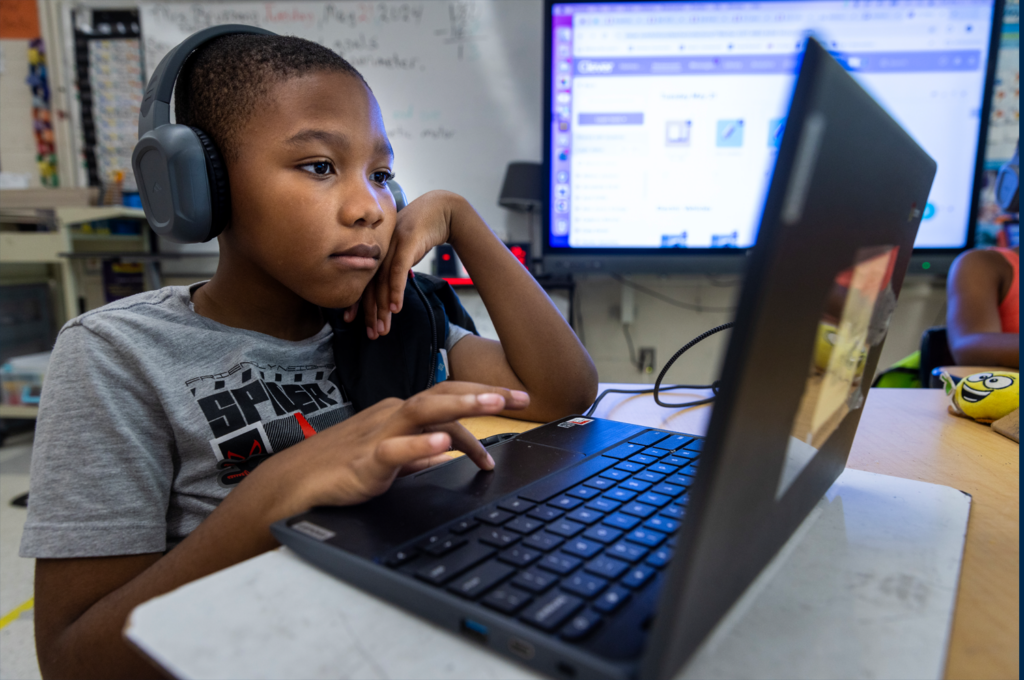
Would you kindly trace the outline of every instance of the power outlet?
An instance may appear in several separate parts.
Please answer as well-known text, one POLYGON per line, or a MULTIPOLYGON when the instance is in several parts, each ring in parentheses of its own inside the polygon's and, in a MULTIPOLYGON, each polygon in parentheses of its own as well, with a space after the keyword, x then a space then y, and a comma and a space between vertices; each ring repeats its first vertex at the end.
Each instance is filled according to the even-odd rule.
POLYGON ((638 351, 638 367, 641 373, 646 374, 653 374, 655 367, 655 348, 649 347, 641 347, 638 351))

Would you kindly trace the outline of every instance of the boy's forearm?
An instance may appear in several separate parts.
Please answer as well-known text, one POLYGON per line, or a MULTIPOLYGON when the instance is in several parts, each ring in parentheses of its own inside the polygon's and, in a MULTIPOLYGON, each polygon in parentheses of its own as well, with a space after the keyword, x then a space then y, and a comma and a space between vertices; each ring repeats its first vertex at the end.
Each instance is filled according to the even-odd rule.
POLYGON ((959 365, 1019 367, 1019 333, 971 333, 958 338, 952 333, 951 352, 959 365))
POLYGON ((450 241, 464 264, 483 300, 500 339, 508 363, 531 396, 532 401, 528 413, 520 413, 515 417, 536 417, 547 420, 584 409, 593 401, 597 386, 597 372, 587 352, 539 284, 493 233, 467 201, 457 197, 452 200, 451 231, 450 241))
MULTIPOLYGON (((83 677, 114 678, 162 677, 122 639, 122 631, 132 610, 140 604, 183 585, 260 554, 277 546, 269 530, 270 523, 304 509, 303 499, 294 496, 289 500, 281 479, 275 475, 272 458, 232 492, 206 520, 181 543, 121 586, 92 604, 71 623, 37 621, 37 637, 43 638, 52 631, 52 639, 39 639, 40 667, 45 677, 83 677)), ((61 598, 62 567, 79 567, 81 560, 45 560, 37 568, 36 592, 61 598)))

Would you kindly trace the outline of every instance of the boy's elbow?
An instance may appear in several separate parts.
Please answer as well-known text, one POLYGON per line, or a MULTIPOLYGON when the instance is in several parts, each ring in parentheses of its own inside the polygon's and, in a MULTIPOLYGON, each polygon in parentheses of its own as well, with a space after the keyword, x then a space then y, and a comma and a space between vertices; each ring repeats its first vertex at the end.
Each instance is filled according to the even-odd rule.
POLYGON ((570 415, 581 414, 586 411, 596 398, 598 387, 598 378, 596 369, 588 357, 585 365, 580 367, 570 378, 559 382, 558 389, 545 400, 546 404, 544 410, 547 421, 553 420, 570 415))

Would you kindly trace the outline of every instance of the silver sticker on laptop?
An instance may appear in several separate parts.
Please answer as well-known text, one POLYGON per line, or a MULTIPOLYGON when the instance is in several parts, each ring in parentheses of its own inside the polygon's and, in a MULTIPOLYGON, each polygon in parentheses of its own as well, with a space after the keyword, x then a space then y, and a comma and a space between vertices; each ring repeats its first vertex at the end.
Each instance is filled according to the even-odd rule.
POLYGON ((304 520, 291 526, 292 529, 320 541, 325 541, 335 536, 335 532, 304 520))

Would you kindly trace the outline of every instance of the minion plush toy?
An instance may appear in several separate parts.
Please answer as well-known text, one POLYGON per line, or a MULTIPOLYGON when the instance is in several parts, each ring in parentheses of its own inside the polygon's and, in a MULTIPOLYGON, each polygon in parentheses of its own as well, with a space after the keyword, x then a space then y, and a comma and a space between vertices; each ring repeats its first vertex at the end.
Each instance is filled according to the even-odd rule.
POLYGON ((1003 417, 1019 408, 1019 373, 1006 371, 993 371, 969 375, 956 384, 948 373, 943 372, 941 376, 946 393, 951 402, 949 410, 952 414, 967 417, 983 423, 990 423, 1003 417))

